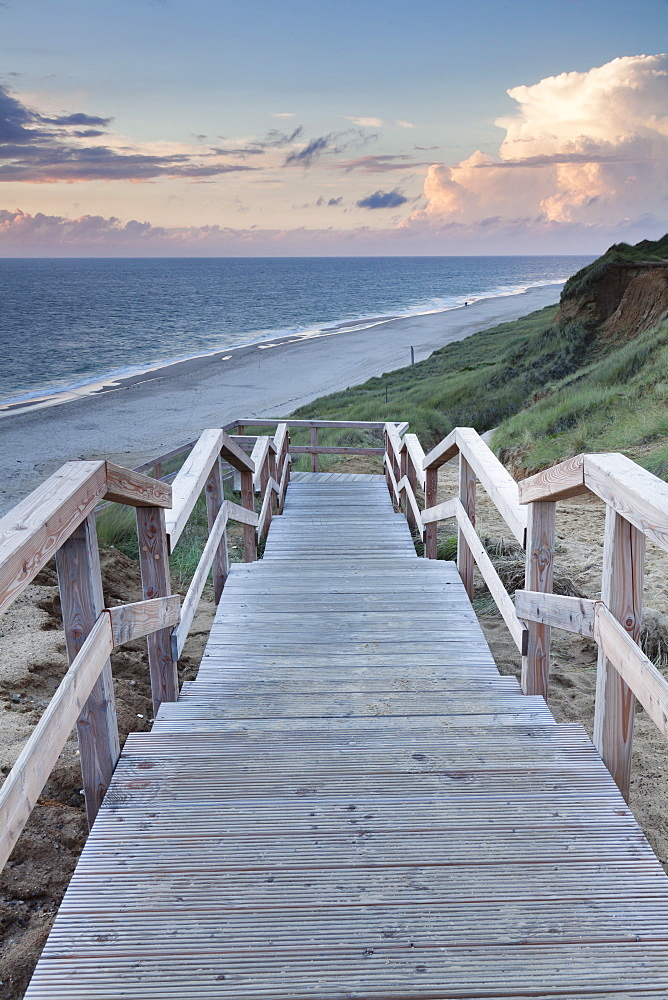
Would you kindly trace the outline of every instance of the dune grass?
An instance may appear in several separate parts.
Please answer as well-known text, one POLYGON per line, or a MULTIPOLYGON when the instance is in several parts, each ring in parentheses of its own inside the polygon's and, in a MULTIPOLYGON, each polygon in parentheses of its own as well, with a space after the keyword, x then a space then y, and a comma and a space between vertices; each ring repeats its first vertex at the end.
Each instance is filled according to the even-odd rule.
POLYGON ((492 446, 503 458, 511 459, 530 473, 584 451, 621 451, 662 479, 668 474, 668 322, 664 322, 603 357, 599 358, 547 389, 544 395, 516 415, 504 421, 493 435, 492 446))
POLYGON ((294 412, 294 417, 348 420, 409 420, 412 431, 418 434, 425 447, 431 447, 455 426, 474 426, 480 432, 495 427, 508 417, 518 412, 533 393, 577 370, 583 363, 590 349, 592 334, 583 325, 573 324, 566 329, 552 326, 556 305, 533 313, 520 320, 503 324, 442 348, 420 363, 383 375, 341 392, 320 398, 294 412))

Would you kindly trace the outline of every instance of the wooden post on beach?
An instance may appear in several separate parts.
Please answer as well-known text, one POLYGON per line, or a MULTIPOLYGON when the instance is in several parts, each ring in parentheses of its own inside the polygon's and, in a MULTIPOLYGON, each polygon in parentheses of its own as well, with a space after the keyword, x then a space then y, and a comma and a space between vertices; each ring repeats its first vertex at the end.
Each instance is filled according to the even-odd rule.
MULTIPOLYGON (((459 456, 459 498, 473 526, 475 526, 476 510, 476 476, 468 462, 460 451, 459 456)), ((470 600, 473 599, 475 561, 473 555, 460 527, 458 531, 457 565, 463 583, 470 600)))
MULTIPOLYGON (((255 511, 254 498, 253 473, 246 470, 241 470, 240 474, 241 482, 241 501, 244 508, 255 511)), ((243 530, 244 538, 244 558, 245 562, 252 562, 257 560, 257 547, 256 530, 254 526, 244 524, 243 530)))
MULTIPOLYGON (((56 553, 56 562, 68 661, 72 663, 105 606, 96 533, 95 517, 92 513, 79 525, 56 553)), ((109 784, 120 753, 118 730, 110 659, 107 659, 77 722, 77 730, 87 818, 90 827, 93 823, 109 784)))
MULTIPOLYGON (((529 503, 528 508, 525 574, 525 589, 532 592, 553 593, 553 577, 556 503, 551 501, 529 503)), ((524 693, 530 695, 540 695, 547 699, 549 680, 550 650, 550 626, 542 623, 527 622, 528 641, 526 652, 522 657, 521 687, 524 693)))
MULTIPOLYGON (((635 642, 639 639, 641 626, 645 547, 645 535, 608 504, 606 513, 601 600, 635 642)), ((594 743, 625 799, 629 799, 635 703, 635 697, 612 663, 599 648, 598 657, 594 728, 594 743)))
MULTIPOLYGON (((206 499, 208 528, 210 533, 224 499, 220 457, 214 464, 207 478, 205 487, 206 499)), ((218 604, 222 595, 225 582, 229 572, 229 562, 227 544, 227 531, 226 526, 213 559, 212 568, 212 575, 215 603, 218 604)))
MULTIPOLYGON (((438 468, 428 468, 425 473, 425 508, 429 508, 435 506, 437 502, 438 482, 438 468)), ((431 522, 425 525, 424 542, 424 557, 432 559, 437 559, 437 538, 438 522, 431 522)))
MULTIPOLYGON (((165 513, 162 507, 136 507, 140 567, 144 600, 168 596, 172 593, 169 566, 169 551, 165 525, 165 513)), ((171 627, 147 635, 148 654, 154 716, 163 701, 177 701, 179 693, 177 663, 172 659, 171 627)))
MULTIPOLYGON (((311 429, 310 440, 311 438, 311 448, 318 448, 318 428, 314 426, 311 429)), ((319 462, 317 453, 313 453, 311 457, 311 471, 316 474, 319 470, 319 462)))

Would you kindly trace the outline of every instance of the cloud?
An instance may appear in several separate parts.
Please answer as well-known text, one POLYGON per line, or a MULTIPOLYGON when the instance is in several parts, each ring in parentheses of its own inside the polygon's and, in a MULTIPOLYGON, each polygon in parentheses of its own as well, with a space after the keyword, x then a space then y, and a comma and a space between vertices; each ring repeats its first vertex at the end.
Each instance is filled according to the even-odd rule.
POLYGON ((310 167, 315 159, 319 157, 328 147, 332 134, 310 140, 306 146, 287 155, 283 165, 288 166, 297 165, 299 166, 310 167))
POLYGON ((120 146, 118 139, 105 133, 113 119, 80 113, 55 116, 45 116, 26 106, 5 88, 0 86, 0 181, 37 182, 112 180, 148 181, 161 177, 179 177, 200 180, 233 172, 254 170, 251 166, 227 163, 223 157, 227 155, 250 156, 250 150, 223 151, 210 147, 178 147, 176 151, 165 152, 150 146, 120 146), (93 145, 81 140, 98 138, 107 135, 106 143, 93 145))
POLYGON ((365 173, 380 173, 398 170, 405 170, 430 166, 429 163, 416 161, 413 157, 407 154, 379 154, 377 155, 368 155, 338 164, 342 169, 348 172, 359 170, 365 173))
POLYGON ((621 57, 584 72, 567 72, 507 91, 517 104, 516 115, 502 117, 495 123, 506 132, 496 158, 477 151, 455 165, 431 164, 425 180, 426 209, 416 211, 406 225, 478 225, 491 217, 514 226, 517 219, 530 219, 533 227, 576 226, 610 228, 643 217, 668 216, 665 194, 668 187, 668 60, 664 54, 621 57))
POLYGON ((303 126, 298 126, 290 133, 286 133, 276 129, 271 129, 264 138, 254 143, 254 145, 262 149, 271 148, 281 148, 291 144, 303 133, 303 126))
POLYGON ((412 123, 407 121, 401 120, 396 120, 396 125, 403 128, 411 129, 416 126, 412 123))
POLYGON ((377 128, 383 126, 383 120, 376 117, 357 117, 344 115, 343 118, 360 127, 366 127, 377 128))
POLYGON ((343 197, 331 198, 327 199, 322 196, 317 199, 315 204, 319 207, 337 207, 341 205, 343 201, 343 197))
POLYGON ((409 200, 397 190, 386 192, 378 190, 365 198, 357 201, 357 207, 371 209, 375 209, 396 208, 405 203, 409 200))
POLYGON ((280 119, 287 119, 296 117, 295 113, 280 112, 282 113, 273 113, 273 117, 280 119))

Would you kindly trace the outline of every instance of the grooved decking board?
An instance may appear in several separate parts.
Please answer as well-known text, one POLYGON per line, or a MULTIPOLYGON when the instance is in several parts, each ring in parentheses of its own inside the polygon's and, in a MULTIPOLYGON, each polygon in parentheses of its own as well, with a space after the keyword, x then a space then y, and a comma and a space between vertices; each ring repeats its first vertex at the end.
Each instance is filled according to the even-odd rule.
POLYGON ((581 726, 556 724, 542 698, 523 696, 515 677, 500 677, 453 563, 418 560, 405 519, 394 513, 382 477, 294 474, 282 516, 273 518, 262 562, 232 567, 197 679, 185 685, 178 703, 162 704, 151 733, 131 734, 26 996, 36 998, 217 998, 231 1000, 384 1000, 657 999, 668 995, 668 880, 581 726))

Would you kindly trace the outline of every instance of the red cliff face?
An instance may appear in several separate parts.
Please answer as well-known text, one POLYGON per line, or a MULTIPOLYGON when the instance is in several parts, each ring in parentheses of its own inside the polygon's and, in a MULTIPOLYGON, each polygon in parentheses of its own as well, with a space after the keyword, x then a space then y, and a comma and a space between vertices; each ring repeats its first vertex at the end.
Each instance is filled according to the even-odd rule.
POLYGON ((612 263, 600 278, 596 280, 583 296, 563 301, 555 319, 555 324, 577 320, 599 326, 600 334, 616 340, 631 339, 655 325, 668 316, 668 261, 642 263, 612 263))

